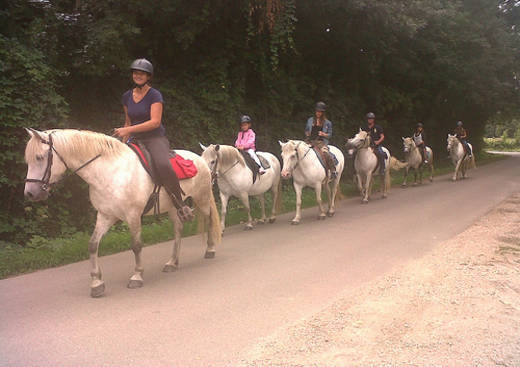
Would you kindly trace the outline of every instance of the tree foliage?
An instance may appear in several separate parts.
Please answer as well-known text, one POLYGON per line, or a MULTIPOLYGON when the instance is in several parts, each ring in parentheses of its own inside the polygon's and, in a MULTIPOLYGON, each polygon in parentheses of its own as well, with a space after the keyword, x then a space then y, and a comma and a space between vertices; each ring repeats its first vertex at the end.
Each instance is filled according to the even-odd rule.
POLYGON ((66 228, 82 228, 92 219, 79 214, 87 212, 86 199, 74 208, 67 199, 85 189, 77 182, 70 182, 46 206, 25 204, 22 197, 24 169, 22 154, 26 139, 22 126, 42 128, 62 126, 84 128, 105 132, 123 123, 120 95, 131 86, 128 67, 133 58, 145 57, 153 61, 156 71, 153 82, 165 97, 164 123, 170 139, 176 147, 196 149, 197 141, 230 143, 236 133, 238 115, 245 113, 253 116, 259 148, 277 152, 276 139, 302 137, 303 124, 318 99, 329 104, 328 115, 334 123, 334 141, 339 145, 363 123, 365 112, 373 111, 386 129, 388 146, 399 156, 401 136, 409 134, 417 121, 425 123, 433 149, 444 149, 446 135, 457 120, 463 120, 470 133, 472 143, 478 147, 487 122, 500 111, 501 116, 518 116, 520 5, 515 0, 418 0, 404 1, 334 0, 312 1, 282 0, 159 0, 151 2, 114 0, 108 1, 82 0, 26 1, 8 0, 0 13, 6 21, 0 25, 0 81, 1 143, 4 148, 0 181, 2 201, 10 204, 0 214, 2 235, 8 240, 22 242, 36 232, 55 234, 66 228))

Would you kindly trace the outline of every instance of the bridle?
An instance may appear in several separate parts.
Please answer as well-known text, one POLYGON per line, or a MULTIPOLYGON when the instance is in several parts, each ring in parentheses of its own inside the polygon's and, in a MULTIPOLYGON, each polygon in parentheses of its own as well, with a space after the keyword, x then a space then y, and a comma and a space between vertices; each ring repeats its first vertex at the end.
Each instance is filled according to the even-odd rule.
POLYGON ((225 171, 218 175, 218 168, 219 158, 220 156, 218 151, 215 151, 217 156, 215 160, 215 164, 214 164, 212 169, 211 170, 212 183, 215 183, 218 177, 219 176, 224 177, 225 174, 229 171, 240 162, 238 160, 230 167, 225 171))
POLYGON ((75 170, 72 170, 69 168, 65 161, 55 148, 54 145, 52 136, 53 132, 51 132, 48 137, 48 141, 47 141, 40 137, 39 138, 42 143, 49 145, 49 149, 47 155, 47 166, 41 179, 27 178, 24 182, 34 182, 41 183, 41 189, 44 191, 48 191, 51 185, 57 184, 63 177, 52 183, 50 183, 51 172, 52 168, 53 160, 53 152, 55 153, 65 166, 67 170, 71 170, 74 175, 76 173, 83 168, 101 156, 101 154, 99 154, 88 161, 75 170))
POLYGON ((298 166, 301 161, 305 158, 312 148, 312 146, 310 146, 303 156, 300 159, 298 149, 300 145, 303 142, 299 141, 295 148, 295 152, 297 161, 293 168, 292 167, 291 172, 295 170, 298 166))

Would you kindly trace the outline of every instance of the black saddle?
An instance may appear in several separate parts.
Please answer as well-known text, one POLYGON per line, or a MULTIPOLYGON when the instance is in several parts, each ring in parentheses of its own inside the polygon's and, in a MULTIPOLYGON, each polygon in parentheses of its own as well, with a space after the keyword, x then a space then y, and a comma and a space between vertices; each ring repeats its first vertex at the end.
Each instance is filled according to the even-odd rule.
MULTIPOLYGON (((240 151, 249 169, 252 171, 253 175, 253 183, 255 182, 259 173, 260 166, 254 161, 247 151, 241 150, 240 151)), ((260 155, 258 155, 258 157, 262 165, 262 168, 266 169, 270 168, 270 164, 269 163, 265 158, 260 155)))

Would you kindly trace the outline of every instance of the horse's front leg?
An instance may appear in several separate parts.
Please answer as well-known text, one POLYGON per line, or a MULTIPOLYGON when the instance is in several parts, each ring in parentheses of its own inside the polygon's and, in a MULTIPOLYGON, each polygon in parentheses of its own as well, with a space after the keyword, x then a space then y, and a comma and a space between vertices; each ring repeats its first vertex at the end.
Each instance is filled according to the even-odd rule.
POLYGON ((183 224, 179 218, 175 210, 170 210, 168 214, 173 224, 174 230, 174 241, 171 258, 169 260, 163 267, 163 272, 172 272, 177 270, 179 266, 180 247, 181 243, 182 236, 183 224))
POLYGON ((220 194, 221 204, 221 227, 222 233, 224 233, 225 227, 225 220, 227 211, 227 207, 229 198, 229 196, 220 191, 219 196, 220 194))
POLYGON ((295 216, 291 222, 291 224, 296 225, 300 223, 301 217, 301 211, 302 191, 303 187, 297 184, 293 181, 293 185, 295 190, 296 196, 296 212, 295 216))
POLYGON ((133 289, 142 287, 144 282, 142 277, 144 270, 142 266, 141 257, 142 244, 141 233, 141 218, 140 213, 135 213, 134 215, 127 219, 131 235, 131 246, 134 253, 135 259, 135 264, 134 273, 131 277, 127 286, 129 288, 133 289))
POLYGON ((250 207, 249 197, 247 192, 242 192, 239 194, 239 198, 245 207, 247 211, 248 217, 248 222, 246 223, 245 230, 249 230, 253 229, 252 219, 250 207))
POLYGON ((98 297, 102 296, 105 290, 104 282, 102 279, 102 273, 98 261, 98 254, 99 244, 102 238, 113 224, 118 220, 118 218, 106 215, 102 213, 98 212, 94 231, 91 236, 89 243, 89 249, 91 265, 92 266, 90 274, 92 279, 91 284, 91 297, 98 297))
POLYGON ((372 181, 372 172, 368 172, 366 178, 365 186, 364 191, 364 196, 362 200, 363 203, 368 203, 368 201, 371 189, 372 181))
POLYGON ((456 165, 454 174, 452 178, 452 181, 456 181, 457 180, 460 167, 462 160, 458 160, 456 165))
POLYGON ((407 179, 409 171, 409 166, 406 166, 404 174, 404 179, 402 185, 402 187, 406 187, 407 185, 407 179))
POLYGON ((280 183, 278 183, 272 186, 272 204, 271 215, 269 219, 269 223, 274 223, 276 219, 277 209, 277 204, 280 199, 282 199, 277 196, 281 195, 281 190, 279 190, 279 187, 280 183))
POLYGON ((432 161, 429 165, 430 171, 430 182, 433 182, 433 176, 434 168, 433 163, 432 161))
POLYGON ((420 168, 418 167, 416 168, 414 168, 414 186, 417 185, 418 170, 420 170, 420 168))
POLYGON ((265 203, 265 199, 264 194, 259 194, 261 195, 257 195, 257 197, 260 203, 261 207, 261 217, 258 223, 263 224, 266 222, 265 203))
POLYGON ((363 196, 365 195, 363 185, 363 181, 362 177, 360 173, 358 173, 356 174, 357 180, 356 179, 358 188, 359 191, 361 196, 363 196))
POLYGON ((326 218, 326 214, 324 209, 322 200, 321 196, 322 192, 322 183, 320 182, 315 185, 315 190, 316 200, 318 204, 319 210, 318 220, 322 220, 326 218))

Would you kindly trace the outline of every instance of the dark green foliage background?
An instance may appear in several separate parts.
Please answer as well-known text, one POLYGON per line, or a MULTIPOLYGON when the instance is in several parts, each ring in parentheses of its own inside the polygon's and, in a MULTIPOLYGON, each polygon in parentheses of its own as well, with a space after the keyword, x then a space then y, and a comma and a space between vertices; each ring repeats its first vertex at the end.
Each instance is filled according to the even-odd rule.
POLYGON ((520 17, 518 1, 456 0, 369 1, 365 0, 246 0, 242 1, 206 0, 109 1, 77 0, 38 1, 6 0, 0 10, 0 93, 0 144, 3 153, 0 157, 0 241, 25 246, 34 235, 51 237, 86 229, 93 224, 94 213, 89 204, 85 186, 78 178, 70 178, 53 193, 53 198, 45 203, 30 204, 23 200, 23 181, 26 171, 22 154, 28 137, 23 128, 73 127, 106 132, 123 123, 120 95, 132 86, 128 66, 134 58, 145 57, 153 62, 156 70, 153 83, 165 97, 164 123, 173 146, 198 151, 197 142, 232 143, 236 133, 238 115, 246 113, 253 117, 259 149, 278 152, 277 139, 301 138, 304 124, 317 100, 324 100, 329 105, 328 116, 334 123, 334 143, 340 145, 364 122, 363 115, 370 110, 375 112, 387 133, 387 144, 398 158, 401 154, 401 136, 409 135, 417 120, 424 122, 434 149, 444 151, 446 133, 451 130, 456 120, 463 120, 478 150, 487 122, 518 116, 518 27, 520 17))

